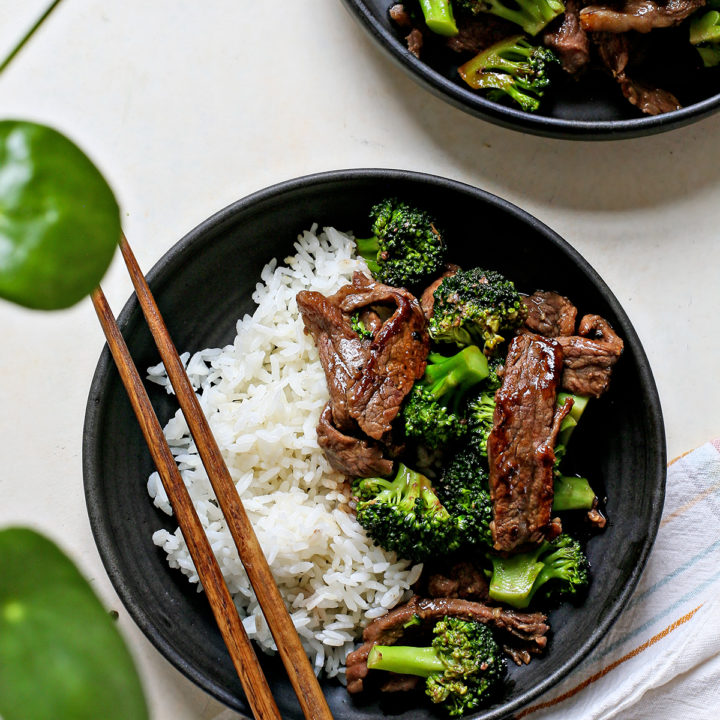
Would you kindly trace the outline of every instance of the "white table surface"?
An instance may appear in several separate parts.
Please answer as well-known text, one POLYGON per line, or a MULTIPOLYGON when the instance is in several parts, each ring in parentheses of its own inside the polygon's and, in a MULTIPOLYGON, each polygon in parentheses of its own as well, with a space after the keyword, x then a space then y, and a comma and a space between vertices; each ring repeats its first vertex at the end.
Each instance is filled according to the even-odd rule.
MULTIPOLYGON (((669 457, 675 456, 720 433, 720 386, 718 382, 720 283, 720 115, 665 135, 610 143, 569 142, 526 136, 479 121, 429 95, 386 59, 337 0, 270 3, 221 0, 126 0, 122 3, 65 0, 0 79, 0 116, 32 119, 54 125, 75 139, 102 168, 121 200, 124 228, 146 270, 180 237, 216 210, 266 185, 312 172, 349 167, 396 167, 433 173, 465 181, 508 199, 540 218, 575 246, 600 273, 625 307, 646 349, 658 385, 665 416, 669 457)), ((81 446, 85 400, 103 339, 89 301, 55 314, 25 311, 0 301, 0 526, 25 524, 49 534, 74 558, 109 608, 119 611, 120 626, 141 669, 154 720, 196 720, 214 717, 222 707, 166 663, 129 619, 103 569, 91 535, 82 491, 81 446)), ((48 0, 0 0, 0 58, 45 6, 48 0)), ((130 294, 130 282, 118 257, 102 285, 117 312, 130 294)))

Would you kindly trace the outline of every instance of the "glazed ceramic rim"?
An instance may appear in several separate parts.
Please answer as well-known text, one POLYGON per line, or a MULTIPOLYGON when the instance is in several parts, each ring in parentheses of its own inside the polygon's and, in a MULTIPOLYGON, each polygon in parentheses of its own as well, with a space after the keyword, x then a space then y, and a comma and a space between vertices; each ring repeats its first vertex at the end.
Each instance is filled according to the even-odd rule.
POLYGON ((596 140, 626 139, 656 134, 685 126, 709 116, 720 109, 720 93, 692 105, 664 114, 621 120, 584 121, 540 116, 494 102, 453 82, 410 53, 397 37, 380 23, 363 0, 341 0, 350 12, 365 28, 384 51, 420 84, 436 96, 470 114, 506 128, 537 135, 561 139, 596 140))
MULTIPOLYGON (((147 275, 151 289, 171 277, 175 268, 200 251, 206 235, 232 218, 296 190, 361 180, 388 180, 430 184, 481 200, 532 228, 561 250, 588 275, 617 318, 627 346, 631 347, 637 361, 640 386, 647 402, 647 416, 652 421, 647 446, 660 449, 647 460, 651 473, 654 466, 655 480, 648 521, 648 533, 641 548, 637 562, 623 590, 612 602, 612 608, 588 639, 569 659, 537 685, 508 702, 480 713, 484 720, 498 720, 526 705, 561 680, 586 657, 605 635, 625 605, 636 586, 654 542, 661 516, 665 491, 666 467, 665 435, 659 396, 645 352, 629 319, 612 292, 598 274, 576 250, 546 225, 515 205, 485 191, 455 180, 412 171, 383 169, 349 169, 312 174, 279 183, 254 193, 225 207, 198 225, 167 251, 147 275)), ((243 699, 218 686, 213 677, 200 671, 183 657, 158 629, 144 606, 136 600, 132 587, 119 570, 120 558, 114 537, 104 515, 102 497, 103 476, 99 454, 100 439, 97 431, 104 386, 115 369, 109 350, 104 347, 91 384, 86 410, 83 441, 83 472, 86 501, 92 532, 104 566, 117 593, 134 622, 164 657, 189 679, 218 700, 240 713, 248 711, 243 699)), ((124 331, 132 315, 139 310, 134 294, 127 302, 118 318, 118 326, 124 331)))

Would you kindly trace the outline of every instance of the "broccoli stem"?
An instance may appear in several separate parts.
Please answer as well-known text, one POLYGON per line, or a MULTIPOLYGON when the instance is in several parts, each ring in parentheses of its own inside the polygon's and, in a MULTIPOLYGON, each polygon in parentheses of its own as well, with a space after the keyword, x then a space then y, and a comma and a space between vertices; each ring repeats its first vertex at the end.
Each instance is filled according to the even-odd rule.
POLYGON ((696 47, 697 52, 699 53, 705 67, 714 67, 720 64, 720 46, 713 45, 709 45, 705 47, 699 46, 696 47))
POLYGON ((444 672, 446 668, 444 664, 433 647, 389 646, 375 645, 370 652, 367 661, 367 668, 424 677, 428 677, 436 673, 444 672))
POLYGON ((546 541, 532 550, 507 557, 491 554, 486 557, 492 562, 493 570, 489 588, 489 595, 492 599, 506 603, 518 609, 526 609, 538 591, 542 590, 545 595, 553 594, 557 597, 572 597, 588 585, 588 560, 579 543, 568 535, 563 534, 551 542, 546 541), (550 582, 550 593, 543 587, 550 582))
POLYGON ((449 0, 420 0, 420 4, 425 20, 426 25, 431 31, 444 36, 453 36, 458 34, 458 29, 454 18, 452 6, 449 0))
POLYGON ((430 353, 424 379, 434 397, 438 400, 447 394, 452 392, 455 398, 462 398, 467 391, 489 375, 489 368, 487 359, 479 348, 471 345, 450 357, 446 357, 437 353, 430 353))
POLYGON ((379 239, 375 236, 364 239, 355 239, 355 241, 358 253, 366 262, 371 273, 375 274, 380 269, 377 260, 377 255, 379 251, 379 239))
POLYGON ((529 35, 537 35, 548 23, 565 10, 564 4, 559 0, 518 0, 510 6, 503 4, 502 0, 479 0, 476 4, 476 11, 490 13, 521 26, 529 35))
POLYGON ((595 493, 586 478, 570 476, 557 476, 554 482, 554 493, 552 509, 556 511, 579 510, 579 509, 588 510, 592 509, 596 498, 595 493))
POLYGON ((496 601, 504 602, 516 608, 522 609, 527 607, 531 601, 533 587, 538 576, 545 566, 538 558, 543 549, 542 545, 533 551, 504 557, 492 554, 490 558, 493 565, 493 572, 489 589, 489 596, 496 601))
POLYGON ((560 408, 564 405, 567 398, 573 398, 573 405, 570 411, 561 424, 558 436, 557 443, 566 446, 573 432, 584 412, 587 406, 589 400, 589 396, 583 396, 566 393, 558 393, 557 398, 557 404, 560 408))
POLYGON ((573 405, 568 416, 573 418, 577 423, 580 419, 586 408, 589 400, 589 396, 584 396, 561 392, 557 395, 557 404, 560 406, 564 405, 567 398, 573 398, 573 405))
POLYGON ((716 10, 711 10, 701 15, 697 15, 693 17, 690 27, 690 42, 694 45, 710 42, 716 42, 720 41, 720 13, 716 10))
MULTIPOLYGON (((713 67, 720 64, 720 12, 715 9, 702 14, 696 14, 691 20, 690 24, 689 37, 691 44, 695 45, 705 67, 713 67)), ((710 7, 717 7, 717 3, 710 2, 710 7)))
POLYGON ((555 446, 555 455, 556 459, 555 468, 556 477, 560 475, 559 466, 567 451, 567 446, 572 435, 578 423, 588 404, 589 397, 576 395, 565 393, 559 393, 557 397, 557 406, 562 407, 568 398, 573 398, 573 405, 569 413, 562 421, 555 446))

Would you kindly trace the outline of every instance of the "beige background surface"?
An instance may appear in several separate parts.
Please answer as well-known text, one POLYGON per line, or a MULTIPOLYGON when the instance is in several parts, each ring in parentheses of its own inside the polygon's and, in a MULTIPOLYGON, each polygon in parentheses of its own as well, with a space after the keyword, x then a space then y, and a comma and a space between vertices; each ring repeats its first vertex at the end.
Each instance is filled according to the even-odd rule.
MULTIPOLYGON (((452 177, 494 192, 533 213, 577 247, 603 277, 625 307, 646 348, 658 385, 665 415, 670 458, 720 433, 718 381, 720 283, 720 115, 666 135, 609 144, 573 143, 521 135, 472 118, 424 92, 383 56, 337 0, 270 3, 174 0, 109 2, 66 0, 0 80, 0 116, 29 118, 52 124, 78 141, 103 169, 122 201, 124 228, 146 270, 176 241, 211 213, 257 189, 301 174, 348 167, 400 167, 452 177)), ((222 708, 185 679, 158 654, 128 618, 108 580, 92 540, 82 492, 81 449, 84 408, 92 372, 104 342, 88 300, 68 311, 41 315, 0 303, 0 526, 26 523, 51 535, 73 556, 109 607, 119 610, 121 626, 141 667, 155 720, 195 720, 212 717, 222 708)), ((0 0, 0 56, 4 55, 45 5, 45 0, 0 0)), ((130 283, 117 258, 103 284, 116 312, 130 295, 130 283)))

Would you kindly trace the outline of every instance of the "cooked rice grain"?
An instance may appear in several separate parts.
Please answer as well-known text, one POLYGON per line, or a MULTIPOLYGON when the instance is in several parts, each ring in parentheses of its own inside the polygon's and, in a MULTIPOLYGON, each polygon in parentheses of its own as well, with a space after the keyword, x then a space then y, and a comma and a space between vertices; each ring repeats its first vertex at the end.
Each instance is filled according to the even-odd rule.
MULTIPOLYGON (((342 476, 330 467, 318 446, 315 428, 328 396, 324 373, 312 338, 307 336, 294 298, 299 291, 312 289, 330 295, 350 280, 354 269, 366 269, 363 261, 355 258, 352 238, 329 227, 318 237, 315 226, 297 239, 296 254, 279 267, 274 259, 264 268, 253 296, 258 308, 238 322, 234 343, 222 349, 208 349, 182 357, 293 620, 315 669, 343 679, 345 658, 368 620, 380 616, 408 594, 410 585, 418 578, 421 566, 413 566, 374 545, 348 511, 342 476)), ((248 633, 268 653, 276 650, 213 493, 182 414, 179 410, 164 430, 248 633)), ((153 542, 165 550, 170 567, 179 568, 193 583, 199 581, 179 528, 172 534, 162 529, 154 533, 153 542)), ((172 509, 156 472, 148 479, 148 491, 156 506, 170 515, 172 509)), ((149 378, 172 392, 162 364, 149 369, 149 378)))

